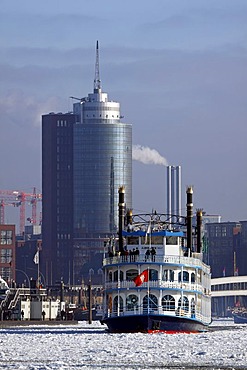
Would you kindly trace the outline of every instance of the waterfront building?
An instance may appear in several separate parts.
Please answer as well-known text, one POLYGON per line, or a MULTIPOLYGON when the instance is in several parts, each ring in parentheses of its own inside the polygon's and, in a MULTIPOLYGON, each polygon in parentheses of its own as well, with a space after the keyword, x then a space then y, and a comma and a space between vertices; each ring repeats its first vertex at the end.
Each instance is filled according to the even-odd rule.
POLYGON ((238 233, 236 237, 237 239, 236 245, 235 262, 235 275, 247 275, 247 221, 240 221, 241 228, 239 233, 238 233))
POLYGON ((38 255, 42 250, 42 246, 41 225, 25 225, 25 231, 22 236, 17 235, 16 238, 16 283, 18 287, 21 286, 27 288, 29 288, 33 280, 38 287, 38 273, 39 275, 39 286, 45 286, 46 284, 45 276, 43 274, 39 269, 35 256, 38 257, 38 255))
POLYGON ((42 185, 43 207, 43 238, 42 253, 44 257, 42 267, 45 271, 47 281, 53 284, 62 277, 65 283, 78 284, 83 279, 102 279, 101 269, 104 243, 109 237, 117 233, 118 223, 118 190, 120 186, 124 186, 126 190, 126 208, 132 208, 132 125, 121 122, 120 103, 109 100, 108 94, 102 91, 101 82, 99 76, 99 51, 97 42, 94 89, 87 97, 77 99, 73 106, 73 113, 61 114, 47 114, 42 117, 42 185))
POLYGON ((241 231, 241 222, 224 222, 218 223, 210 223, 206 224, 206 231, 208 247, 208 253, 209 265, 211 266, 212 276, 214 278, 222 277, 227 276, 233 276, 237 274, 245 275, 247 272, 246 268, 244 269, 240 269, 240 262, 242 257, 247 251, 247 245, 242 245, 240 249, 241 231))
MULTIPOLYGON (((202 223, 201 227, 202 239, 201 244, 202 242, 203 261, 207 264, 209 265, 209 248, 208 233, 207 224, 213 223, 217 223, 217 224, 221 222, 221 216, 219 215, 209 215, 202 209, 200 210, 202 213, 202 217, 201 221, 202 223)), ((192 219, 193 226, 197 224, 197 217, 195 214, 192 219)), ((197 239, 196 242, 197 244, 197 239)))
POLYGON ((10 285, 13 280, 15 280, 15 265, 16 261, 15 250, 15 225, 10 225, 0 224, 0 276, 10 285))

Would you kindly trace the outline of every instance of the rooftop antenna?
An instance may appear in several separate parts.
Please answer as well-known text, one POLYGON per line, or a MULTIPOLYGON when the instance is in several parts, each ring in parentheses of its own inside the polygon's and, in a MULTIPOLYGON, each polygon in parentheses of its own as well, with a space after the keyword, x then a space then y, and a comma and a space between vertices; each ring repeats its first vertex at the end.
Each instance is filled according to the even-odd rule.
POLYGON ((99 74, 99 50, 98 41, 97 39, 96 46, 96 56, 95 71, 94 88, 94 92, 98 92, 101 88, 101 82, 99 74))

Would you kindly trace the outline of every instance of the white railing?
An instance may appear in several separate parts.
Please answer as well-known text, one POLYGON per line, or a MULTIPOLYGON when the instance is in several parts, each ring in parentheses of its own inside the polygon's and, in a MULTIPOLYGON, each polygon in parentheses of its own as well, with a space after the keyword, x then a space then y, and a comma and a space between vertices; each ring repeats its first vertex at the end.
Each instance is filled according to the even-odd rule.
MULTIPOLYGON (((192 291, 203 292, 203 287, 199 284, 194 283, 178 282, 163 281, 157 280, 153 280, 155 281, 149 281, 148 283, 146 282, 142 284, 142 287, 146 288, 150 287, 151 288, 157 288, 157 289, 161 288, 179 290, 186 290, 192 291)), ((136 288, 135 283, 132 281, 123 280, 125 281, 113 282, 106 282, 105 285, 106 289, 123 289, 136 288)))
POLYGON ((20 293, 20 289, 18 288, 15 293, 13 299, 9 302, 8 309, 10 310, 15 307, 18 301, 20 293))
POLYGON ((18 300, 23 297, 29 297, 33 294, 37 296, 46 296, 46 289, 41 289, 33 288, 35 289, 25 288, 11 289, 13 288, 9 289, 5 297, 0 303, 0 311, 3 310, 3 306, 4 307, 10 310, 14 308, 17 304, 18 300))
POLYGON ((5 297, 0 303, 0 311, 2 311, 4 307, 4 305, 5 307, 7 303, 11 294, 12 294, 10 290, 8 290, 5 297))
POLYGON ((146 314, 155 315, 169 316, 176 317, 183 317, 196 320, 205 324, 210 324, 211 320, 211 318, 209 318, 201 314, 201 312, 197 311, 197 310, 193 313, 185 309, 181 308, 180 307, 173 310, 165 310, 164 311, 162 307, 157 307, 156 309, 150 308, 149 309, 146 307, 144 308, 140 306, 139 307, 135 307, 135 309, 133 310, 125 310, 123 309, 119 311, 116 310, 111 312, 108 309, 108 311, 104 313, 104 318, 120 317, 124 316, 139 315, 148 315, 146 314))
POLYGON ((163 264, 165 263, 173 265, 180 265, 191 266, 195 267, 196 266, 200 267, 204 266, 206 269, 207 267, 200 259, 192 257, 174 256, 155 256, 155 260, 153 262, 151 258, 147 259, 143 256, 116 256, 114 257, 108 257, 103 259, 103 266, 112 265, 121 263, 125 264, 126 263, 140 263, 159 264, 163 264))

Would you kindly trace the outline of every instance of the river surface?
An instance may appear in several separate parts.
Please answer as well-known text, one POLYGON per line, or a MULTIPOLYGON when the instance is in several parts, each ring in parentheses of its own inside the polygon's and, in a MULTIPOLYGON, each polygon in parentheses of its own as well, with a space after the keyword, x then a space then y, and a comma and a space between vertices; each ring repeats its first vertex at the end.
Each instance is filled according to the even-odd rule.
POLYGON ((135 370, 160 369, 247 369, 247 325, 235 325, 230 319, 213 323, 211 328, 208 332, 196 334, 144 334, 140 333, 134 334, 109 334, 99 322, 94 322, 90 325, 84 322, 73 325, 58 325, 14 326, 0 329, 0 369, 44 370, 113 369, 135 370))

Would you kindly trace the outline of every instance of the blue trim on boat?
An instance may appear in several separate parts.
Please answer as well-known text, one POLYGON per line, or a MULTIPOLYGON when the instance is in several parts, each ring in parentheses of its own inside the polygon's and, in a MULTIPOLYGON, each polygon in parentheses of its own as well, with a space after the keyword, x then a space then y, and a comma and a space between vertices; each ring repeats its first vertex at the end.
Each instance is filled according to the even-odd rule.
MULTIPOLYGON (((191 267, 191 265, 189 264, 173 263, 156 261, 150 262, 152 261, 132 261, 127 263, 129 264, 127 265, 146 265, 150 266, 155 265, 157 266, 158 264, 164 266, 162 265, 172 266, 187 267, 191 267)), ((122 262, 110 263, 106 265, 111 267, 115 266, 119 266, 126 265, 126 261, 124 261, 122 262)), ((197 268, 198 270, 202 270, 202 266, 198 265, 193 265, 193 268, 197 268)), ((103 267, 105 267, 104 265, 103 267)))
POLYGON ((122 232, 122 236, 144 236, 148 235, 155 236, 174 236, 178 237, 179 236, 183 237, 185 235, 184 232, 180 231, 178 232, 174 232, 165 230, 159 231, 152 231, 150 234, 149 232, 140 230, 136 231, 129 231, 123 230, 122 232))
MULTIPOLYGON (((183 291, 187 293, 196 293, 199 295, 203 295, 203 292, 196 290, 190 290, 183 288, 177 288, 161 287, 157 287, 157 290, 162 290, 162 291, 166 290, 171 292, 172 291, 180 292, 183 291)), ((120 292, 121 291, 125 291, 129 288, 123 287, 124 288, 120 288, 114 287, 116 288, 109 288, 106 290, 110 293, 116 292, 116 290, 120 292)), ((147 286, 142 286, 135 289, 143 290, 147 290, 147 286)), ((152 287, 152 290, 155 290, 155 287, 152 287)), ((132 287, 132 289, 134 288, 136 287, 132 287)), ((137 291, 138 293, 138 290, 137 291)))

